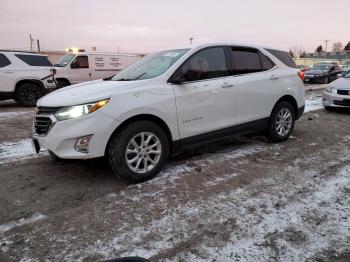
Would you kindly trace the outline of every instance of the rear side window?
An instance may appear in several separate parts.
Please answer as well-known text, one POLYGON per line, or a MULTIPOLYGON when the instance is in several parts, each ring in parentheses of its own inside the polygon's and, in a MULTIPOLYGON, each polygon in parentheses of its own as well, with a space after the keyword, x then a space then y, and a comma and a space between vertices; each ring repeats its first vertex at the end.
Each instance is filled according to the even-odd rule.
POLYGON ((89 68, 89 65, 88 56, 77 56, 75 60, 71 63, 71 68, 74 69, 85 68, 89 68))
POLYGON ((291 57, 289 53, 287 52, 277 50, 269 49, 265 49, 269 52, 276 57, 283 63, 288 67, 297 68, 297 67, 294 61, 291 57))
POLYGON ((271 69, 275 66, 273 62, 267 57, 264 54, 260 53, 259 52, 260 56, 260 57, 262 68, 265 72, 265 70, 269 70, 271 69))
POLYGON ((244 49, 236 49, 234 48, 231 53, 233 61, 235 72, 235 74, 245 74, 258 72, 262 71, 262 68, 260 60, 259 54, 256 50, 244 49))
POLYGON ((11 63, 7 57, 3 54, 0 54, 0 68, 5 67, 11 64, 11 63))
POLYGON ((46 56, 31 55, 23 54, 15 54, 15 56, 27 64, 31 66, 44 66, 51 67, 52 65, 51 63, 46 56))
POLYGON ((215 78, 226 76, 229 74, 227 67, 225 55, 223 47, 214 47, 202 50, 195 54, 181 66, 178 72, 176 73, 175 78, 181 81, 196 81, 215 78))

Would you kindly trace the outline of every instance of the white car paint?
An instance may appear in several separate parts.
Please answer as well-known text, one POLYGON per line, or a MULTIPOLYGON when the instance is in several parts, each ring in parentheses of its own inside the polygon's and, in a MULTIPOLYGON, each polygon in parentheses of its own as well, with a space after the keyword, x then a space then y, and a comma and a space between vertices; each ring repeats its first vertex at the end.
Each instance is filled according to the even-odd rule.
POLYGON ((2 67, 0 65, 0 94, 7 94, 10 98, 14 98, 17 83, 23 80, 34 80, 41 83, 45 89, 51 89, 56 87, 52 77, 52 66, 31 66, 26 63, 17 57, 15 55, 31 55, 48 57, 45 55, 35 53, 31 53, 8 51, 0 51, 0 55, 4 55, 10 62, 10 64, 6 66, 2 67))
POLYGON ((286 95, 293 97, 299 110, 305 106, 304 95, 304 85, 298 74, 299 70, 287 66, 260 46, 244 45, 259 50, 275 63, 275 67, 268 71, 242 75, 221 77, 207 80, 177 84, 168 83, 169 79, 181 65, 197 52, 206 48, 221 46, 235 46, 235 44, 209 44, 191 48, 165 72, 159 76, 151 79, 130 81, 107 81, 99 80, 64 88, 56 91, 39 100, 38 107, 58 107, 78 105, 110 98, 109 103, 95 112, 78 118, 61 121, 57 121, 54 115, 49 116, 53 119, 54 124, 48 133, 43 135, 34 134, 41 147, 47 148, 62 158, 78 158, 82 159, 99 157, 104 155, 110 138, 114 131, 125 121, 135 116, 147 114, 159 118, 167 125, 173 142, 193 137, 193 136, 261 119, 268 119, 274 106, 280 98, 286 95), (93 134, 88 153, 82 153, 75 150, 74 146, 78 138, 93 134))
POLYGON ((58 65, 55 67, 56 71, 55 77, 57 80, 62 79, 68 80, 70 84, 75 84, 93 80, 101 79, 113 76, 119 72, 135 62, 141 58, 141 55, 129 54, 116 54, 112 53, 92 52, 83 52, 79 53, 69 53, 65 56, 71 56, 71 59, 66 63, 61 63, 59 67, 58 65), (74 68, 73 63, 81 57, 87 57, 88 63, 88 68, 74 68))
POLYGON ((336 80, 329 84, 328 88, 323 92, 323 96, 322 101, 324 107, 350 107, 350 71, 342 77, 336 80))

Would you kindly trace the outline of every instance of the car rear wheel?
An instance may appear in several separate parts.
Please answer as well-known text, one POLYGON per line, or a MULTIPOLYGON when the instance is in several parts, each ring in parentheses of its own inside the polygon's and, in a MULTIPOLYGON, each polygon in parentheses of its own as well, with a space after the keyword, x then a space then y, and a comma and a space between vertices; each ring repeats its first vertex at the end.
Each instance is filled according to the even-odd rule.
POLYGON ((36 102, 43 96, 45 95, 43 88, 38 85, 34 83, 23 83, 17 88, 16 93, 16 101, 17 101, 24 105, 29 107, 33 107, 36 106, 36 102))
POLYGON ((149 121, 140 121, 131 123, 115 134, 110 141, 108 151, 110 165, 114 174, 131 183, 139 183, 151 179, 159 173, 167 160, 169 152, 169 147, 166 135, 160 127, 154 123, 149 121))
POLYGON ((269 128, 268 132, 269 136, 269 139, 274 142, 279 142, 284 141, 288 139, 294 127, 295 119, 295 111, 293 107, 290 103, 286 101, 282 101, 277 104, 274 108, 270 117, 269 122, 269 128))

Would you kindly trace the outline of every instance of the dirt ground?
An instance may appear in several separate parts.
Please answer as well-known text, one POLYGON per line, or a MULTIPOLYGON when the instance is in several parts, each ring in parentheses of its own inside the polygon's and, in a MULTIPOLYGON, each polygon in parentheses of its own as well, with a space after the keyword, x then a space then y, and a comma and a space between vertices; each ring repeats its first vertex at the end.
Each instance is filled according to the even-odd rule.
MULTIPOLYGON (((322 109, 308 112, 297 122, 292 136, 288 141, 278 144, 269 143, 264 137, 238 137, 184 152, 178 156, 172 157, 162 173, 152 180, 138 185, 129 185, 114 177, 104 160, 52 162, 46 151, 35 157, 30 148, 31 122, 34 111, 11 102, 0 102, 0 222, 0 261, 95 261, 130 255, 137 255, 156 261, 350 261, 350 110, 340 110, 329 112, 322 109)), ((319 102, 321 91, 316 88, 307 92, 308 101, 313 105, 319 102)))

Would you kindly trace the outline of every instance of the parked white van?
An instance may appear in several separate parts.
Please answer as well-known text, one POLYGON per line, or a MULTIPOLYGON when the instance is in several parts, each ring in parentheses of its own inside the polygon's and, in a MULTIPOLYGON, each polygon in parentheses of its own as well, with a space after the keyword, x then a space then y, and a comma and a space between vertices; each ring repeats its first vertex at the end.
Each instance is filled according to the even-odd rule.
POLYGON ((151 178, 159 173, 170 154, 191 146, 206 143, 239 133, 263 131, 273 141, 277 142, 287 140, 293 129, 295 121, 303 114, 305 104, 304 97, 303 72, 299 71, 287 52, 257 46, 237 44, 208 44, 197 47, 162 51, 147 56, 111 78, 84 83, 57 90, 39 100, 34 125, 35 132, 33 142, 38 153, 41 147, 48 149, 53 158, 86 159, 107 156, 114 173, 131 182, 140 182, 151 178))
POLYGON ((83 52, 81 53, 68 53, 61 58, 57 65, 55 63, 56 73, 55 78, 59 87, 62 87, 83 82, 100 79, 111 77, 135 62, 141 58, 141 55, 129 54, 115 54, 111 53, 89 52, 83 52))

